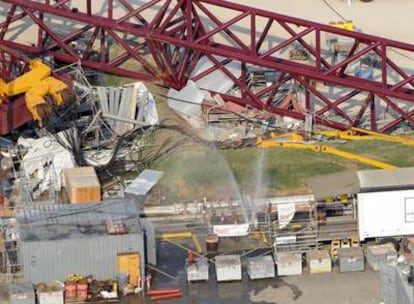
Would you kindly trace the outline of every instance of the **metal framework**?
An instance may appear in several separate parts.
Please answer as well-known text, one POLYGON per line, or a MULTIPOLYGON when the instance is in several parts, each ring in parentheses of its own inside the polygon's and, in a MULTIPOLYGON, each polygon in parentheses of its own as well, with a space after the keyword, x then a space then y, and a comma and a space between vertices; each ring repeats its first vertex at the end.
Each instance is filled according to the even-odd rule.
POLYGON ((11 70, 5 62, 19 57, 20 52, 36 55, 51 55, 57 60, 65 62, 81 62, 83 66, 123 76, 152 82, 177 89, 183 88, 189 79, 199 83, 220 73, 224 77, 232 82, 231 90, 221 91, 213 87, 203 88, 213 95, 220 95, 224 100, 255 108, 274 114, 302 120, 311 113, 316 123, 339 129, 361 127, 381 132, 389 132, 402 124, 412 127, 414 119, 414 74, 410 73, 414 60, 408 60, 414 52, 413 45, 290 17, 221 0, 149 0, 145 1, 119 0, 95 1, 87 0, 0 0, 0 7, 6 17, 0 23, 0 67, 4 78, 11 70), (302 96, 303 112, 278 101, 276 97, 279 91, 285 87, 295 88, 296 93, 302 96), (249 85, 249 74, 259 70, 272 74, 273 78, 267 86, 257 87, 249 85), (306 60, 298 60, 290 52, 296 49, 306 53, 306 60), (198 69, 199 63, 208 61, 208 68, 198 69))

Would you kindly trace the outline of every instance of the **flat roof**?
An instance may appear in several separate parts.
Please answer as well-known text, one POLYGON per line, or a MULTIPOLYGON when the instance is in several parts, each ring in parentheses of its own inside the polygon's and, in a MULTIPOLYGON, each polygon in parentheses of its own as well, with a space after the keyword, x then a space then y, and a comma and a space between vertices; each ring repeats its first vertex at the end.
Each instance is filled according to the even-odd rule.
POLYGON ((106 236, 110 235, 107 230, 108 221, 125 224, 128 234, 136 234, 142 232, 139 218, 139 214, 135 203, 124 199, 98 203, 76 204, 54 204, 35 206, 18 211, 16 215, 17 225, 19 236, 22 241, 36 241, 51 240, 72 239, 87 238, 99 236, 106 236))
POLYGON ((400 190, 414 189, 414 167, 407 168, 399 168, 388 170, 381 169, 356 171, 349 171, 331 174, 321 176, 311 177, 308 183, 314 196, 314 200, 323 200, 330 197, 339 196, 345 194, 352 194, 368 192, 374 192, 400 190))
POLYGON ((414 167, 407 168, 400 168, 389 170, 370 170, 358 171, 357 174, 359 181, 360 188, 360 192, 387 191, 395 190, 399 190, 414 189, 414 167))
POLYGON ((360 189, 358 180, 357 175, 354 171, 347 171, 343 172, 313 177, 309 179, 309 185, 314 195, 314 200, 323 200, 330 197, 341 196, 339 195, 358 193, 360 189))

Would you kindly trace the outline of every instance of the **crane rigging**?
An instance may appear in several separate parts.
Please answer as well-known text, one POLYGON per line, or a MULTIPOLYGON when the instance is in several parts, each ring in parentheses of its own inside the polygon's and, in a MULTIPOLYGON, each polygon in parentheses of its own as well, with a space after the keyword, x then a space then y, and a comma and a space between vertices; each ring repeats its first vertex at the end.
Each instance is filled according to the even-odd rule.
POLYGON ((7 78, 22 52, 36 55, 47 54, 62 62, 80 62, 85 67, 158 84, 177 89, 183 88, 189 80, 195 81, 201 89, 219 97, 223 100, 258 109, 279 116, 305 121, 310 114, 314 123, 342 130, 358 127, 384 133, 390 132, 400 125, 412 126, 414 119, 414 75, 410 74, 410 67, 401 64, 397 54, 411 56, 414 51, 414 45, 348 30, 330 25, 321 24, 221 0, 150 0, 137 3, 130 0, 107 0, 98 7, 90 0, 66 1, 0 0, 8 13, 0 25, 0 76, 7 78), (286 107, 275 101, 275 95, 293 83, 297 87, 302 110, 298 112, 296 107, 286 107), (272 77, 266 86, 257 87, 249 85, 249 76, 252 70, 260 70, 272 73, 272 77), (218 74, 230 84, 225 88, 210 83, 218 74), (369 73, 364 72, 368 58, 374 58, 375 64, 368 65, 369 73), (29 42, 24 31, 33 31, 29 42), (339 47, 345 43, 347 48, 339 47))

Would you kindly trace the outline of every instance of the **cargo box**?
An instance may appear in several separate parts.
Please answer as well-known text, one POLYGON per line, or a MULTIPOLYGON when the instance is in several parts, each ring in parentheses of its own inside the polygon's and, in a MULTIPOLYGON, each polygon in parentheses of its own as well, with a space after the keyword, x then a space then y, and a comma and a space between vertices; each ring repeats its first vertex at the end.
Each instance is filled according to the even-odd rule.
POLYGON ((241 260, 239 255, 224 255, 222 256, 216 256, 215 261, 217 281, 219 282, 224 281, 228 281, 241 280, 242 278, 241 260))
POLYGON ((272 257, 268 255, 264 256, 247 258, 247 270, 249 278, 253 280, 254 279, 271 278, 275 277, 275 265, 274 261, 272 257))
POLYGON ((302 273, 302 255, 299 253, 291 253, 285 252, 287 253, 279 253, 278 252, 276 261, 277 267, 277 272, 278 276, 289 275, 301 275, 302 273))
POLYGON ((57 284, 58 283, 53 283, 48 285, 41 283, 36 285, 36 289, 37 301, 38 304, 64 304, 64 288, 57 284))
POLYGON ((380 270, 381 264, 383 263, 392 265, 396 264, 398 256, 393 244, 387 243, 388 244, 376 245, 372 245, 367 247, 366 252, 366 256, 367 262, 373 270, 380 270))
POLYGON ((351 248, 339 248, 338 251, 338 255, 339 271, 341 272, 364 271, 365 267, 364 262, 364 255, 362 249, 359 247, 355 247, 351 248))
POLYGON ((9 303, 12 304, 35 304, 36 301, 34 289, 33 285, 30 283, 21 283, 17 284, 10 284, 8 287, 9 303))
POLYGON ((209 279, 209 265, 207 259, 203 258, 199 257, 201 258, 195 258, 193 263, 187 262, 186 267, 187 280, 188 282, 195 281, 208 281, 209 279))
POLYGON ((313 251, 309 251, 306 253, 307 263, 308 267, 311 274, 322 273, 331 272, 332 268, 332 263, 331 258, 327 250, 311 250, 313 251))

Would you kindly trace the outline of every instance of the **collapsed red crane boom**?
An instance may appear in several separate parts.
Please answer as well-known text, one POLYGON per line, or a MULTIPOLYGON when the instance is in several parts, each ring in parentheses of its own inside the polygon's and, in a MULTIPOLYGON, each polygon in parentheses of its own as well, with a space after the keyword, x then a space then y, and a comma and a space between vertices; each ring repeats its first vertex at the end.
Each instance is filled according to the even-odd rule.
POLYGON ((81 62, 83 66, 119 75, 153 82, 180 89, 191 79, 204 89, 219 95, 225 100, 252 107, 268 112, 301 120, 310 115, 317 123, 340 129, 359 126, 386 133, 403 124, 412 127, 414 119, 414 76, 408 59, 414 52, 413 45, 294 18, 221 0, 156 0, 140 2, 129 0, 108 0, 98 4, 90 0, 69 1, 65 0, 0 0, 0 4, 7 13, 5 20, 0 23, 0 50, 7 55, 0 56, 1 71, 5 77, 10 71, 10 61, 18 57, 19 52, 53 55, 55 59, 66 62, 81 62), (280 101, 280 93, 287 89, 294 91, 302 106, 301 111, 280 101), (202 85, 218 75, 232 85, 225 90, 202 85), (264 86, 252 84, 252 76, 259 71, 271 76, 264 86), (304 55, 300 58, 294 56, 296 51, 304 55))

